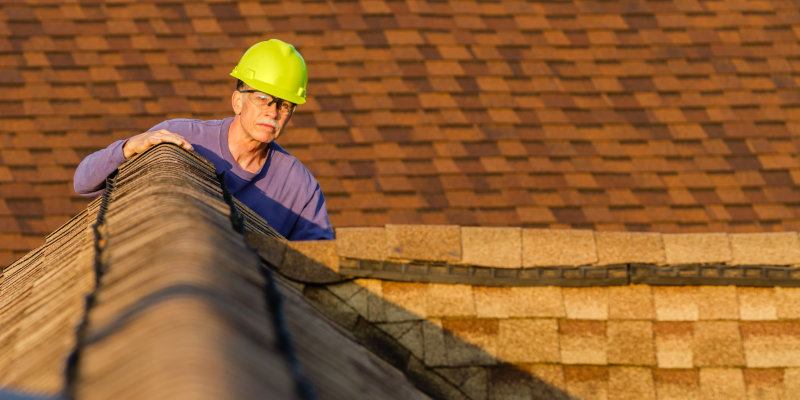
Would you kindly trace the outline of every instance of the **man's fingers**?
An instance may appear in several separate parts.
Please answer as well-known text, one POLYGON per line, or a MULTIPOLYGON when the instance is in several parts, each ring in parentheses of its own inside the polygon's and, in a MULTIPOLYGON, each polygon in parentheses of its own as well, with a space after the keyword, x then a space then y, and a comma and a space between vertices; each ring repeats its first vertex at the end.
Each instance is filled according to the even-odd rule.
POLYGON ((185 138, 180 135, 164 130, 159 130, 161 131, 156 131, 154 135, 150 137, 150 146, 160 143, 172 143, 182 147, 188 150, 193 150, 193 148, 189 142, 185 138))
POLYGON ((167 142, 175 144, 184 148, 188 150, 192 150, 193 149, 191 145, 187 140, 180 136, 174 135, 170 135, 162 138, 162 142, 167 142))
POLYGON ((183 137, 167 130, 162 129, 157 131, 146 132, 135 136, 128 141, 123 148, 123 152, 126 158, 128 158, 136 154, 142 153, 151 147, 160 143, 172 143, 182 147, 188 150, 193 150, 193 146, 183 137))

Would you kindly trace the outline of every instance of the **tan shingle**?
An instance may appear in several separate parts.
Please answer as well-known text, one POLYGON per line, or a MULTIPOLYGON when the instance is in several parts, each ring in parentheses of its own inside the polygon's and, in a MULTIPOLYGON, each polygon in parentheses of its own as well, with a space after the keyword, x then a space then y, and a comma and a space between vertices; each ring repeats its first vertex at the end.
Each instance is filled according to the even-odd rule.
POLYGON ((737 287, 737 292, 739 303, 740 316, 741 320, 773 320, 777 319, 777 307, 775 292, 774 288, 737 287))
POLYGON ((427 294, 425 297, 427 315, 432 316, 464 317, 475 316, 476 314, 475 304, 471 286, 467 285, 433 284, 428 284, 427 294))
POLYGON ((737 288, 734 286, 699 286, 697 289, 697 300, 698 318, 701 320, 718 320, 722 319, 729 320, 736 320, 740 318, 739 305, 739 299, 737 296, 737 288))
POLYGON ((725 263, 731 261, 731 252, 727 235, 722 233, 714 234, 665 234, 662 236, 664 243, 666 258, 666 263, 673 265, 703 263, 725 263))
POLYGON ((526 367, 520 367, 524 370, 527 371, 533 376, 557 388, 565 388, 566 386, 564 375, 563 366, 556 364, 533 364, 526 367))
POLYGON ((476 286, 472 288, 475 299, 476 312, 478 317, 489 318, 546 317, 557 318, 565 316, 564 304, 562 299, 561 288, 549 286, 545 287, 482 287, 476 286))
POLYGON ((663 264, 665 260, 663 243, 660 234, 621 232, 596 232, 595 237, 597 245, 598 264, 603 265, 626 263, 646 263, 663 264))
POLYGON ((590 265, 597 261, 594 237, 592 231, 576 230, 550 230, 522 229, 522 262, 525 267, 571 265, 590 265))
POLYGON ((462 251, 462 262, 466 264, 483 266, 517 268, 521 267, 522 243, 520 228, 499 228, 461 227, 462 251))
POLYGON ((798 390, 800 390, 800 368, 786 368, 784 371, 784 393, 798 393, 798 390))
POLYGON ((777 311, 777 317, 781 319, 800 319, 800 288, 791 288, 775 287, 775 300, 777 311))
POLYGON ((378 227, 373 228, 365 227, 360 228, 336 228, 336 250, 339 257, 349 257, 376 260, 382 260, 387 258, 386 234, 384 228, 378 227))
POLYGON ((562 291, 567 318, 574 319, 604 320, 608 318, 609 300, 608 295, 609 289, 604 287, 570 288, 564 287, 562 291))
POLYGON ((733 259, 732 263, 736 265, 793 265, 800 264, 800 240, 798 240, 798 234, 794 232, 782 232, 784 233, 732 234, 728 237, 730 237, 733 259))
POLYGON ((424 318, 428 316, 427 304, 428 290, 428 284, 422 283, 382 281, 381 284, 381 291, 380 296, 386 302, 385 311, 387 320, 394 321, 416 319, 424 318))
POLYGON ((655 308, 656 319, 660 321, 694 321, 698 320, 698 307, 697 303, 698 297, 698 289, 695 287, 661 287, 657 286, 652 288, 655 308))
POLYGON ((461 250, 460 227, 445 225, 432 225, 428 226, 416 225, 386 225, 387 252, 390 258, 436 261, 442 261, 457 262, 461 260, 461 250))
POLYGON ((705 368, 700 370, 699 376, 700 388, 704 397, 709 399, 746 400, 746 394, 744 381, 741 370, 737 369, 705 368))

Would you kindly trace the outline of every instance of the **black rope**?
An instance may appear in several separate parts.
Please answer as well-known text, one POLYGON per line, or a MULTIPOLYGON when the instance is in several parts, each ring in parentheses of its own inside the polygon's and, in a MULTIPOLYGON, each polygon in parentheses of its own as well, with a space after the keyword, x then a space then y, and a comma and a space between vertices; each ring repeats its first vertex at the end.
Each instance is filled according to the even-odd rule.
MULTIPOLYGON (((264 295, 266 306, 269 312, 280 349, 287 363, 295 383, 295 390, 300 398, 306 400, 317 400, 316 392, 310 381, 303 371, 295 351, 287 325, 283 305, 283 300, 277 288, 272 271, 259 262, 259 270, 265 280, 264 295)), ((230 218, 234 230, 243 235, 245 234, 244 225, 244 217, 237 208, 230 193, 225 186, 224 173, 217 175, 222 188, 224 201, 229 205, 231 212, 230 218)))
POLYGON ((73 400, 76 396, 75 387, 78 376, 78 365, 80 361, 80 352, 85 343, 88 326, 88 318, 90 309, 94 306, 102 277, 106 269, 103 259, 107 243, 107 239, 104 234, 105 224, 105 216, 108 209, 110 196, 115 186, 117 172, 116 170, 107 177, 105 183, 106 187, 103 193, 96 220, 92 227, 94 235, 94 259, 93 266, 95 278, 93 290, 85 297, 85 304, 83 317, 76 330, 76 344, 73 350, 68 357, 65 368, 65 378, 64 398, 73 400))

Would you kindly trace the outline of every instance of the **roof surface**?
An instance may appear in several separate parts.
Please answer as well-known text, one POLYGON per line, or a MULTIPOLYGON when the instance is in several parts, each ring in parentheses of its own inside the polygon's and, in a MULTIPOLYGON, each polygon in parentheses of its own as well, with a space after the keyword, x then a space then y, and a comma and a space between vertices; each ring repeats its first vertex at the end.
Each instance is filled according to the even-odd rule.
POLYGON ((263 267, 256 252, 234 228, 233 220, 246 219, 242 228, 269 237, 280 237, 251 211, 234 202, 227 202, 211 163, 177 147, 160 145, 126 164, 109 184, 106 196, 48 237, 48 242, 3 271, 0 294, 0 399, 15 393, 82 399, 231 398, 341 399, 366 398, 427 399, 396 370, 360 346, 311 307, 296 288, 263 267))
POLYGON ((800 149, 800 5, 795 1, 587 1, 549 2, 289 1, 79 2, 11 0, 0 5, 0 247, 0 265, 5 265, 42 243, 42 238, 85 207, 88 201, 72 193, 71 174, 83 156, 118 139, 138 133, 169 117, 216 118, 229 116, 230 71, 246 47, 272 36, 297 45, 309 66, 309 102, 298 109, 281 144, 303 161, 319 180, 335 227, 395 224, 444 224, 664 232, 759 232, 800 230, 797 153, 800 149))
POLYGON ((0 285, 0 397, 22 393, 72 395, 78 398, 262 398, 266 393, 283 398, 357 398, 505 399, 510 397, 554 399, 788 398, 796 393, 800 367, 800 240, 796 232, 743 234, 662 234, 443 225, 388 225, 384 227, 339 228, 336 241, 287 242, 248 209, 226 195, 212 165, 195 154, 171 145, 160 145, 126 164, 109 180, 106 195, 48 237, 47 242, 4 270, 0 285))

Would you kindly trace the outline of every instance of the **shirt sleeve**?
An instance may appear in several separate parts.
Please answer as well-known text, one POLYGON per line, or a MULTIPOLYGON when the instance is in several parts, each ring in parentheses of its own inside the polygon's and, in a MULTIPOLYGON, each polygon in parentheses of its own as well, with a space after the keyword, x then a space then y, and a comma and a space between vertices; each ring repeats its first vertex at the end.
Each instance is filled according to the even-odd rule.
POLYGON ((76 169, 74 176, 73 183, 74 189, 77 194, 87 197, 96 197, 102 194, 105 188, 105 179, 123 163, 126 161, 123 151, 123 147, 128 139, 122 139, 114 142, 106 148, 91 154, 82 160, 76 169))
POLYGON ((318 183, 310 199, 301 212, 295 225, 287 237, 287 239, 294 241, 303 240, 334 240, 334 232, 328 216, 324 197, 318 183))

